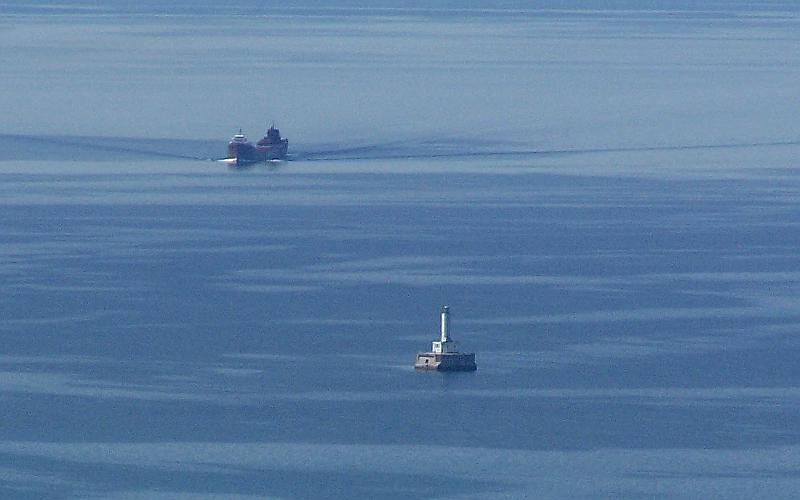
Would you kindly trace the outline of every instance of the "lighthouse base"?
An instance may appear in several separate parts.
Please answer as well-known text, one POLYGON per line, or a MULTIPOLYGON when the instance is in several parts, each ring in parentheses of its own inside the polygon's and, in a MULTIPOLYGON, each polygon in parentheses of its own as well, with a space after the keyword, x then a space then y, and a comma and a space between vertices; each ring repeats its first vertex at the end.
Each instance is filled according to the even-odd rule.
POLYGON ((442 353, 427 352, 423 353, 418 353, 416 357, 415 368, 423 370, 450 371, 475 371, 477 367, 474 353, 468 353, 448 352, 442 353))

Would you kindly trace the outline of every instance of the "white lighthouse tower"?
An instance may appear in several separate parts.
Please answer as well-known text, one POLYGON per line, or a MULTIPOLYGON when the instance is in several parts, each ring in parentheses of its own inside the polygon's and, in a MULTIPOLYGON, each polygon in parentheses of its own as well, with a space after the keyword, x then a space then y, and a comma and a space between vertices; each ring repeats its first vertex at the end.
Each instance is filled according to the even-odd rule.
POLYGON ((476 370, 475 357, 474 353, 462 353, 458 351, 456 342, 450 338, 450 314, 448 306, 442 306, 441 311, 441 329, 440 340, 432 342, 432 347, 430 352, 418 353, 416 360, 415 367, 419 369, 426 369, 444 371, 472 371, 476 370))
POLYGON ((457 352, 456 343, 449 338, 449 306, 442 306, 441 311, 441 336, 439 341, 432 341, 432 348, 431 352, 438 353, 457 352))

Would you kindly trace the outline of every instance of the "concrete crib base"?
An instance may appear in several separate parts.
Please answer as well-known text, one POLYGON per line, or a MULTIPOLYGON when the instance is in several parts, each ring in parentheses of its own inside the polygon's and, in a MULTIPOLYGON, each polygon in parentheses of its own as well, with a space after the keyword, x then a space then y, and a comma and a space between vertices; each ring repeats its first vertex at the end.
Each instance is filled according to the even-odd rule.
POLYGON ((423 353, 418 353, 416 357, 415 368, 425 370, 448 371, 475 371, 477 367, 474 353, 440 353, 427 352, 423 353))

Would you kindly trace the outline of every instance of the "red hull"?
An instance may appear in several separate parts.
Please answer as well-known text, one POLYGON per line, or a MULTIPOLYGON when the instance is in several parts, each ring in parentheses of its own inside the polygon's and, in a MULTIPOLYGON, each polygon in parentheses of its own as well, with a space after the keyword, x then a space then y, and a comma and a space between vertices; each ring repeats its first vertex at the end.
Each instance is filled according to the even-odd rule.
POLYGON ((228 157, 236 159, 241 162, 262 162, 270 160, 282 159, 286 157, 288 150, 288 140, 284 139, 281 143, 275 145, 265 146, 254 146, 249 143, 238 143, 230 142, 228 148, 228 157))

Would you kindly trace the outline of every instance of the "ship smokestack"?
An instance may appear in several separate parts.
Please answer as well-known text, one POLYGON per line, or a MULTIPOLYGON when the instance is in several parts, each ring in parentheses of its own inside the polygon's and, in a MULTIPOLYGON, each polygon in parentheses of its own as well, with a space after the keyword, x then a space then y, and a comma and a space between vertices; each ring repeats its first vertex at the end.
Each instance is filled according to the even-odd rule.
POLYGON ((445 343, 449 341, 449 306, 442 306, 441 313, 441 342, 445 343))

